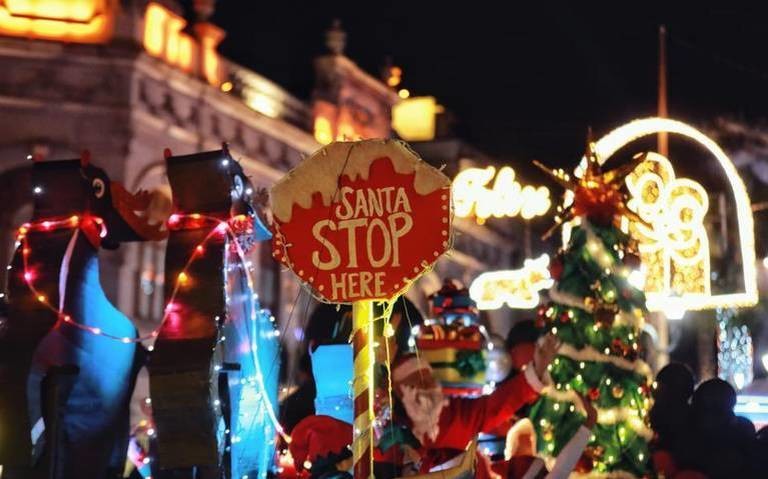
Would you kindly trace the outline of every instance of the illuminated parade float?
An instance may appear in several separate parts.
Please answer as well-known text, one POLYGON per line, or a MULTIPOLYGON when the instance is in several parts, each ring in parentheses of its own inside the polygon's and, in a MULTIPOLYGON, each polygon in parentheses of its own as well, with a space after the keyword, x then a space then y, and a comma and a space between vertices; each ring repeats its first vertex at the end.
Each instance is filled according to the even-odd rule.
POLYGON ((0 181, 0 261, 8 266, 0 284, 0 479, 128 478, 133 479, 378 478, 497 478, 569 477, 617 478, 684 477, 687 453, 665 443, 664 421, 698 413, 695 394, 708 389, 726 419, 685 423, 687 445, 708 427, 749 427, 733 411, 760 425, 768 423, 768 398, 755 357, 760 339, 748 316, 762 320, 760 246, 753 186, 719 130, 659 116, 633 120, 587 142, 587 151, 561 160, 566 169, 489 156, 452 134, 449 113, 435 96, 413 94, 402 86, 404 71, 390 61, 377 77, 365 71, 345 54, 346 34, 337 20, 325 33, 325 51, 313 59, 314 79, 307 101, 219 53, 227 32, 213 23, 215 0, 0 0, 0 181), (699 380, 719 376, 722 381, 686 391, 689 370, 674 363, 684 342, 695 349, 699 380), (659 410, 670 403, 679 408, 665 416, 659 410))

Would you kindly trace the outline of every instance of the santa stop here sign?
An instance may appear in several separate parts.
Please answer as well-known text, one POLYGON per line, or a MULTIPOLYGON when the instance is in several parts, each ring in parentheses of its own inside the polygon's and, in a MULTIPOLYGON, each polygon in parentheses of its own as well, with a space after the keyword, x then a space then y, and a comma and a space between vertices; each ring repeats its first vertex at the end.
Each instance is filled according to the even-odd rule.
POLYGON ((288 267, 323 300, 336 303, 349 303, 368 300, 387 300, 403 292, 449 248, 451 231, 451 183, 448 177, 423 161, 404 143, 395 140, 365 140, 354 142, 337 142, 326 146, 304 160, 271 189, 274 223, 273 256, 288 267))

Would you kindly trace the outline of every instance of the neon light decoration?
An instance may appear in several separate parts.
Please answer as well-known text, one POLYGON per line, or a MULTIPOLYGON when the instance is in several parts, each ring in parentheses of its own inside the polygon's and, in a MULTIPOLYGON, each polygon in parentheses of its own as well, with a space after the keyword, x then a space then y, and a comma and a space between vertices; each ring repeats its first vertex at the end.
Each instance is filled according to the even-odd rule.
POLYGON ((626 183, 632 199, 627 204, 649 225, 624 220, 624 226, 639 242, 638 246, 644 269, 644 283, 642 288, 647 294, 666 295, 674 294, 680 296, 686 294, 711 295, 710 274, 710 250, 704 219, 708 211, 709 203, 706 191, 698 182, 684 178, 676 178, 671 162, 659 153, 649 152, 645 160, 627 177, 626 183))
POLYGON ((546 214, 551 205, 549 189, 543 186, 535 187, 529 185, 523 186, 515 179, 515 171, 511 168, 506 166, 499 169, 497 175, 495 167, 489 166, 485 168, 468 168, 457 174, 453 182, 454 212, 457 217, 469 217, 474 215, 478 223, 483 224, 487 218, 492 216, 498 218, 519 216, 526 220, 546 214), (492 187, 487 186, 495 176, 495 180, 492 187))
MULTIPOLYGON (((610 132, 596 143, 596 151, 602 164, 617 151, 637 139, 662 132, 677 134, 702 146, 714 156, 722 168, 731 188, 736 209, 741 266, 743 270, 743 291, 725 294, 712 294, 709 267, 710 252, 703 219, 708 207, 707 193, 701 185, 689 179, 677 178, 669 160, 658 153, 648 153, 648 160, 640 165, 625 181, 632 195, 632 205, 640 216, 651 224, 650 228, 637 224, 629 224, 629 230, 637 234, 646 275, 645 286, 648 308, 652 311, 704 310, 725 307, 751 306, 757 303, 756 260, 754 245, 754 229, 751 203, 744 184, 732 162, 719 145, 698 130, 680 121, 661 118, 647 118, 633 121, 610 132)), ((585 164, 583 160, 576 174, 581 171, 585 164)))
POLYGON ((471 298, 476 302, 479 309, 485 310, 500 309, 505 303, 509 308, 524 309, 535 308, 539 303, 539 291, 551 287, 553 283, 548 269, 550 258, 546 253, 535 259, 525 259, 523 268, 516 270, 506 270, 483 273, 474 280, 469 289, 471 298))

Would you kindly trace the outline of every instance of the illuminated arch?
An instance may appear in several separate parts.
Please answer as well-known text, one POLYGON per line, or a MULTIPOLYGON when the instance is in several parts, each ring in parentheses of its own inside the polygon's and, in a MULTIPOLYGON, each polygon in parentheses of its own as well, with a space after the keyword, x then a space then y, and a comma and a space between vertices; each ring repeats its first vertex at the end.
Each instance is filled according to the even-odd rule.
MULTIPOLYGON (((672 297, 648 293, 648 306, 650 310, 699 310, 730 306, 751 306, 757 303, 758 299, 757 287, 756 258, 754 246, 754 224, 750 200, 743 182, 731 160, 716 142, 695 128, 682 122, 670 119, 652 117, 635 120, 612 131, 596 142, 596 150, 602 164, 621 148, 640 138, 665 132, 679 135, 698 143, 715 157, 726 174, 735 201, 743 274, 744 292, 711 295, 699 294, 672 297)), ((581 161, 579 170, 583 167, 585 159, 581 161)))

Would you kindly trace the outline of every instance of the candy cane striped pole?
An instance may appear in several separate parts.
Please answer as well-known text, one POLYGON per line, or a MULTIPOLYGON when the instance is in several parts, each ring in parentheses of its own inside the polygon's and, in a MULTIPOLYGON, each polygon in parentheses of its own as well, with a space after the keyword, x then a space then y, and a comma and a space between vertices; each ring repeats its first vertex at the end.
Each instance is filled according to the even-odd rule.
POLYGON ((373 301, 359 301, 353 303, 353 333, 352 337, 354 361, 354 378, 353 382, 354 402, 354 431, 352 448, 353 452, 354 472, 355 479, 373 479, 373 445, 372 423, 374 418, 373 401, 374 396, 373 381, 374 352, 373 301))

